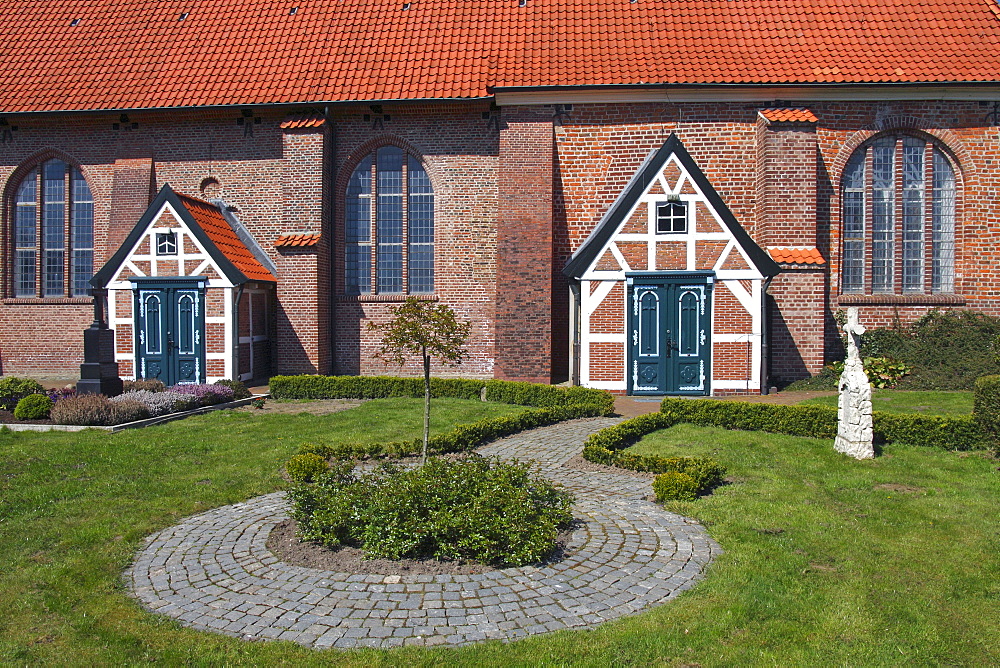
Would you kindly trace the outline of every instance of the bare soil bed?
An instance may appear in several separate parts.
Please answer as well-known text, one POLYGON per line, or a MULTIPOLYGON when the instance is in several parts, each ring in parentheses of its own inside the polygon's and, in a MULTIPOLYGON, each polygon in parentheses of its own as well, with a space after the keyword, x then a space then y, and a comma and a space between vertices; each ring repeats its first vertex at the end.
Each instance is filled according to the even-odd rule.
POLYGON ((0 410, 0 424, 35 424, 44 425, 55 424, 51 419, 39 419, 23 420, 15 418, 12 412, 3 410, 0 410))
MULTIPOLYGON (((344 546, 334 549, 299 540, 296 534, 296 521, 288 518, 275 526, 266 543, 268 549, 283 562, 294 565, 341 573, 386 575, 470 575, 494 571, 495 567, 474 562, 405 559, 401 560, 377 559, 367 559, 362 549, 344 546)), ((568 556, 567 547, 572 535, 573 528, 557 533, 556 548, 546 563, 555 563, 568 556)))

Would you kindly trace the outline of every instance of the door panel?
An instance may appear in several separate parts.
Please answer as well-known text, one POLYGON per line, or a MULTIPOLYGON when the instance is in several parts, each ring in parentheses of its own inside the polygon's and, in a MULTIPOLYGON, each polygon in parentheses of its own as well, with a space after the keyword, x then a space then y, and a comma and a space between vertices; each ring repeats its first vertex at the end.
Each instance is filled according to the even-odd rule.
POLYGON ((204 382, 204 357, 203 334, 204 330, 203 291, 195 288, 157 284, 143 286, 137 290, 136 299, 138 316, 136 348, 137 377, 148 379, 159 379, 167 385, 204 382))
POLYGON ((707 394, 710 362, 711 290, 711 275, 679 275, 642 276, 631 278, 628 292, 630 303, 628 328, 631 333, 628 364, 630 371, 629 394, 707 394))

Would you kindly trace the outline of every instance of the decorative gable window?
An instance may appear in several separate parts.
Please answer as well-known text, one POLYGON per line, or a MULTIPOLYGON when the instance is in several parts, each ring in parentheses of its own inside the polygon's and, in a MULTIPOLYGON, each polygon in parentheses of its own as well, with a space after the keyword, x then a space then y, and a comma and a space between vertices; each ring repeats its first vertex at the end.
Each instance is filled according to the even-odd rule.
POLYGON ((159 256, 168 256, 177 254, 177 237, 176 232, 156 233, 156 254, 159 256))
POLYGON ((909 294, 950 293, 954 292, 956 205, 956 179, 954 167, 941 149, 922 138, 905 135, 882 135, 857 150, 847 164, 842 181, 842 292, 865 294, 909 294))
POLYGON ((656 233, 661 234, 684 233, 687 231, 687 203, 679 201, 669 201, 665 202, 657 202, 655 206, 656 214, 656 233))
POLYGON ((429 178, 418 159, 395 146, 384 146, 361 160, 352 174, 347 188, 345 220, 345 291, 349 294, 432 294, 434 287, 434 196, 429 178))
POLYGON ((13 284, 10 289, 14 296, 22 298, 79 296, 88 296, 90 287, 89 281, 93 274, 93 199, 88 185, 78 168, 58 159, 53 159, 45 162, 25 176, 16 189, 13 228, 13 284))

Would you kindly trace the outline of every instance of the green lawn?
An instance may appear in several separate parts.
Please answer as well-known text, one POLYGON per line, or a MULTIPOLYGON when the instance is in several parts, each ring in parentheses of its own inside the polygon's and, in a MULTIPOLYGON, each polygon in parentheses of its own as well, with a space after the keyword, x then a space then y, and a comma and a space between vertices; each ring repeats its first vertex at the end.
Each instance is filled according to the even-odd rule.
MULTIPOLYGON (((930 415, 950 415, 971 414, 973 405, 973 393, 968 391, 917 391, 873 390, 873 410, 894 413, 920 413, 930 415)), ((834 395, 805 400, 800 404, 816 404, 837 407, 838 396, 834 395)))
MULTIPOLYGON (((388 400, 326 417, 221 412, 154 428, 117 434, 0 434, 0 664, 130 665, 153 662, 163 665, 434 665, 503 666, 568 665, 616 666, 635 665, 982 665, 1000 663, 1000 556, 1000 475, 997 462, 978 454, 960 455, 928 449, 890 446, 881 458, 861 463, 841 457, 827 441, 680 426, 648 437, 635 448, 648 453, 712 454, 727 466, 732 483, 693 503, 670 503, 668 509, 701 519, 724 550, 704 582, 665 606, 585 632, 561 632, 507 644, 494 642, 453 649, 340 652, 313 652, 288 643, 251 643, 183 628, 171 620, 146 613, 125 593, 120 577, 145 536, 190 514, 279 489, 281 464, 304 441, 419 436, 420 400, 388 400)), ((460 422, 514 408, 441 398, 434 408, 460 422)))

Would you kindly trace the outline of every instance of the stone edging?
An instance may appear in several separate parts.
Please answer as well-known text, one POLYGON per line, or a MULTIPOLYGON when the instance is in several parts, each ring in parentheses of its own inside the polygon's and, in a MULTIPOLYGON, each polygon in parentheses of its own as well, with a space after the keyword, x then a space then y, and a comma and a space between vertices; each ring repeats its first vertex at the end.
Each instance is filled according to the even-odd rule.
POLYGON ((615 422, 600 417, 557 424, 510 437, 480 449, 481 454, 534 459, 541 473, 570 488, 577 498, 575 510, 584 525, 573 534, 566 559, 546 565, 504 569, 475 575, 378 575, 344 574, 284 564, 265 548, 271 528, 289 515, 281 492, 199 514, 150 537, 125 576, 127 585, 147 609, 180 620, 184 625, 247 639, 283 639, 314 648, 337 647, 461 644, 493 638, 507 640, 560 629, 585 628, 664 603, 695 584, 720 549, 698 523, 668 512, 648 500, 650 482, 629 476, 567 469, 561 465, 578 452, 586 435, 615 422))
POLYGON ((214 405, 201 407, 187 411, 179 412, 111 426, 95 425, 68 425, 46 424, 5 424, 0 426, 12 431, 23 431, 46 432, 50 431, 77 432, 89 429, 95 429, 113 433, 125 430, 157 425, 216 410, 235 408, 247 405, 257 398, 270 396, 266 394, 262 395, 255 395, 248 398, 214 405))

